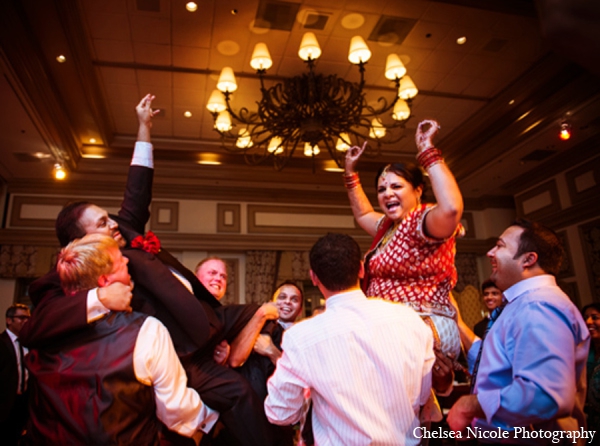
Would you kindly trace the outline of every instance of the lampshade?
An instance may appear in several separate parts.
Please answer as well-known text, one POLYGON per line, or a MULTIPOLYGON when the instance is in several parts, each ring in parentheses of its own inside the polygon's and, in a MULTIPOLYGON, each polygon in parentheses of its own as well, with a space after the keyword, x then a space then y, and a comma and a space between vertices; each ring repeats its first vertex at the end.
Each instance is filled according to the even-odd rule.
POLYGON ((354 36, 351 40, 350 48, 348 58, 349 61, 354 64, 358 64, 361 62, 367 62, 371 56, 371 52, 363 38, 360 36, 354 36))
POLYGON ((300 46, 298 54, 301 59, 306 61, 310 59, 314 60, 319 58, 321 54, 321 50, 315 35, 311 32, 306 32, 303 36, 300 46))
POLYGON ((222 92, 234 92, 237 88, 237 86, 235 78, 234 73, 231 67, 224 67, 221 73, 217 83, 217 88, 222 92))
POLYGON ((275 136, 270 140, 269 144, 268 149, 269 152, 275 154, 279 154, 283 152, 283 148, 281 145, 283 140, 279 137, 275 136))
POLYGON ((405 75, 407 71, 405 67, 397 54, 389 54, 387 57, 385 77, 390 80, 400 79, 405 75))
POLYGON ((269 69, 272 65, 272 60, 268 49, 265 43, 257 43, 255 46, 250 63, 251 67, 256 70, 264 69, 265 70, 269 69))
POLYGON ((337 141, 336 145, 336 149, 343 152, 347 151, 350 147, 350 143, 351 141, 348 134, 346 133, 341 133, 337 141))
POLYGON ((237 147, 242 149, 249 148, 253 146, 253 144, 250 133, 249 133, 247 128, 244 128, 239 131, 237 140, 236 141, 236 145, 237 147))
POLYGON ((382 138, 386 135, 386 130, 381 120, 377 118, 374 118, 371 123, 371 127, 369 135, 372 138, 382 138))
POLYGON ((207 104, 207 108, 210 112, 215 113, 219 113, 226 110, 226 104, 222 94, 219 90, 213 90, 207 104))
POLYGON ((319 154, 320 152, 318 145, 311 146, 310 142, 306 142, 304 146, 304 155, 309 157, 315 155, 315 156, 319 154))
POLYGON ((218 131, 222 132, 226 132, 232 129, 232 124, 231 119, 228 112, 224 111, 223 111, 219 113, 217 118, 215 122, 215 126, 218 131))
POLYGON ((404 76, 400 82, 399 90, 398 94, 399 98, 405 100, 414 98, 418 94, 418 90, 416 86, 410 77, 411 76, 404 76))
POLYGON ((406 101, 402 99, 398 99, 398 100, 394 106, 392 117, 396 120, 400 121, 405 120, 409 118, 411 113, 410 109, 406 101))

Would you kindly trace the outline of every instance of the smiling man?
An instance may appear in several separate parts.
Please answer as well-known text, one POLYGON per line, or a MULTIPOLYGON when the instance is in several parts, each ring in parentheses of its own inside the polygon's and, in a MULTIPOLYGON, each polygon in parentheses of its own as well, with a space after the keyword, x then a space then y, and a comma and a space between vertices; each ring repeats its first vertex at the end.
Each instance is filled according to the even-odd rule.
POLYGON ((221 259, 217 257, 209 257, 199 262, 195 269, 195 275, 206 288, 217 300, 221 300, 225 296, 227 288, 227 281, 228 277, 225 262, 221 259))
MULTIPOLYGON (((109 214, 106 210, 88 202, 71 203, 61 210, 56 221, 56 233, 62 247, 73 240, 94 233, 111 236, 117 243, 123 255, 129 259, 129 272, 135 284, 133 292, 122 284, 117 283, 107 287, 81 291, 65 299, 55 270, 34 282, 30 288, 31 296, 36 305, 29 328, 23 332, 25 345, 38 348, 86 325, 111 310, 134 310, 156 317, 166 326, 188 376, 189 383, 209 406, 220 412, 222 422, 231 429, 239 443, 250 446, 270 445, 270 427, 261 409, 261 402, 256 397, 249 384, 235 372, 213 361, 214 348, 223 340, 231 342, 233 351, 236 346, 233 341, 241 336, 248 323, 258 317, 262 321, 277 317, 276 311, 270 313, 260 312, 257 304, 222 306, 194 274, 165 249, 151 232, 145 232, 150 216, 154 170, 151 136, 152 121, 159 111, 151 107, 155 96, 148 93, 137 106, 138 133, 128 174, 123 201, 116 215, 109 214), (117 294, 118 305, 107 304, 106 293, 117 294)), ((250 350, 255 339, 249 339, 250 350)))
POLYGON ((574 432, 585 426, 583 407, 585 395, 585 370, 589 339, 589 333, 579 311, 564 292, 558 287, 554 276, 558 273, 563 255, 563 249, 555 233, 541 224, 517 219, 499 238, 495 247, 487 253, 492 265, 491 279, 504 294, 505 305, 489 329, 484 341, 476 341, 471 348, 478 349, 483 342, 478 369, 472 394, 459 399, 449 412, 447 420, 451 429, 469 433, 467 427, 478 432, 506 430, 508 438, 503 438, 502 443, 519 444, 543 444, 539 438, 528 434, 533 431, 555 432, 560 431, 574 432))

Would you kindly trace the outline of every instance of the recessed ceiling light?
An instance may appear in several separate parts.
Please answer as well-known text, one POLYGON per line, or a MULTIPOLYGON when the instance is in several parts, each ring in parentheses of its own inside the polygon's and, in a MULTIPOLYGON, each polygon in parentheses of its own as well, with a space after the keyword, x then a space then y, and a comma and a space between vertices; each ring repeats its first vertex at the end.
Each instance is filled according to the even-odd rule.
POLYGON ((459 37, 456 41, 457 44, 462 45, 465 43, 466 43, 467 39, 465 36, 461 36, 463 37, 459 37))
POLYGON ((94 138, 90 138, 89 142, 92 144, 95 144, 96 143, 96 139, 94 138))
POLYGON ((512 100, 510 100, 508 104, 511 105, 512 105, 516 102, 515 101, 513 98, 512 100))
POLYGON ((528 116, 531 112, 533 110, 530 110, 526 112, 520 116, 517 120, 517 122, 523 119, 528 116))
POLYGON ((189 111, 185 111, 184 114, 185 117, 188 118, 192 117, 192 113, 189 111))
POLYGON ((64 63, 66 61, 66 57, 64 55, 60 55, 56 57, 56 60, 60 63, 64 63))
POLYGON ((198 6, 195 2, 190 2, 186 3, 186 9, 190 12, 194 12, 197 10, 198 6))

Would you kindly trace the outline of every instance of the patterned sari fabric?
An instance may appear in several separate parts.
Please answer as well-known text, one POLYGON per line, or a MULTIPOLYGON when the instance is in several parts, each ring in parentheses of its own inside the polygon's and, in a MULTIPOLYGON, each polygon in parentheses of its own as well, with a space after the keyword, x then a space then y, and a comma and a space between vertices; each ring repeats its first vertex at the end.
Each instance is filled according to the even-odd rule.
MULTIPOLYGON (((406 303, 420 314, 431 316, 440 336, 444 352, 458 354, 460 349, 459 336, 455 321, 456 312, 449 300, 449 295, 457 280, 457 272, 454 264, 455 248, 455 238, 462 235, 463 229, 460 224, 453 235, 445 240, 430 238, 423 232, 423 225, 426 215, 434 207, 431 205, 421 205, 411 212, 400 222, 390 226, 375 248, 367 254, 369 277, 366 295, 372 297, 380 297, 390 301, 406 303)), ((379 223, 379 227, 390 223, 384 216, 379 223)))

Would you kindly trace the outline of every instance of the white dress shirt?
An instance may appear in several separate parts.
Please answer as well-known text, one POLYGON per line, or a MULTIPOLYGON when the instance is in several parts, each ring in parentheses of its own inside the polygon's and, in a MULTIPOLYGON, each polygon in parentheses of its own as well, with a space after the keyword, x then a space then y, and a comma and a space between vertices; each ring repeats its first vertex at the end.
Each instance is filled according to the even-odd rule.
POLYGON ((157 417, 170 429, 184 436, 192 436, 196 430, 201 430, 207 434, 219 418, 219 413, 211 409, 204 404, 195 390, 187 387, 187 377, 176 353, 171 339, 167 329, 159 320, 149 316, 144 322, 139 332, 133 352, 133 363, 135 375, 138 381, 146 385, 152 386, 155 396, 157 417))
POLYGON ((268 396, 265 402, 265 413, 272 423, 283 425, 296 423, 301 418, 305 387, 309 388, 313 403, 313 429, 316 445, 417 445, 420 441, 412 431, 419 426, 419 411, 430 395, 431 383, 431 371, 435 358, 433 351, 433 339, 431 331, 414 310, 400 303, 387 302, 379 299, 367 299, 360 289, 333 295, 326 302, 326 311, 318 317, 299 322, 285 332, 282 344, 283 354, 272 377, 268 380, 268 396))
MULTIPOLYGON (((6 331, 8 335, 12 342, 15 352, 17 360, 18 383, 17 386, 17 394, 21 394, 20 390, 21 388, 21 378, 22 380, 21 370, 23 366, 22 362, 25 356, 29 350, 25 347, 20 345, 17 335, 7 328, 6 331), (23 351, 23 356, 21 356, 20 347, 23 351)), ((24 372, 24 376, 25 382, 23 387, 26 391, 29 372, 25 367, 24 372)))

